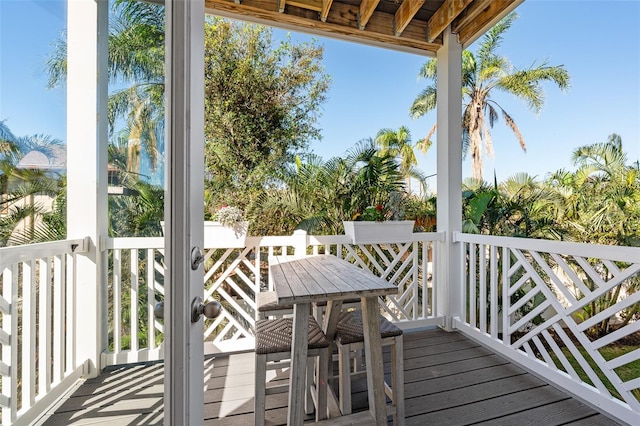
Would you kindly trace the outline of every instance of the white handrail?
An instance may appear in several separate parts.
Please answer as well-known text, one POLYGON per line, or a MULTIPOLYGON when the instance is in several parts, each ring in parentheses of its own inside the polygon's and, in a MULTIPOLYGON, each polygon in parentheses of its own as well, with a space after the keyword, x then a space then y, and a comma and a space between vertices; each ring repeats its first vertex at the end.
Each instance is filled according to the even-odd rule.
POLYGON ((569 254, 584 257, 592 257, 602 259, 629 262, 637 262, 640 258, 640 247, 630 247, 605 245, 535 239, 484 235, 453 232, 453 242, 463 242, 513 248, 525 250, 543 251, 548 253, 565 254, 569 254))
POLYGON ((12 246, 0 248, 0 270, 10 265, 31 260, 57 255, 63 253, 83 253, 87 251, 90 243, 88 239, 77 239, 73 240, 64 240, 26 245, 27 246, 12 246))

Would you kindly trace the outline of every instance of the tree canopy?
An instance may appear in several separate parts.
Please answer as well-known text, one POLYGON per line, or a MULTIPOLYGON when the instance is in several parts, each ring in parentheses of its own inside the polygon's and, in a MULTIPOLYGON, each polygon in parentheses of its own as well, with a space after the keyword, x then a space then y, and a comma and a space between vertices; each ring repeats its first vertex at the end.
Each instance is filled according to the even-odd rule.
POLYGON ((307 151, 310 141, 320 137, 320 130, 316 127, 321 105, 330 82, 321 65, 323 49, 314 43, 293 44, 288 40, 274 42, 271 29, 264 26, 241 23, 208 16, 205 27, 205 201, 210 215, 223 205, 233 204, 248 210, 273 182, 278 170, 293 162, 296 155, 307 151))

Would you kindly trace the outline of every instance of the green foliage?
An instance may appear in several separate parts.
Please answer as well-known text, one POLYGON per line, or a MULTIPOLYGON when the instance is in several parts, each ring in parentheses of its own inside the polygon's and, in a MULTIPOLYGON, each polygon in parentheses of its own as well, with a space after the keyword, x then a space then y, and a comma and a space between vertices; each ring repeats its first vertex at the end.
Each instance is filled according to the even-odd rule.
POLYGON ((287 39, 274 47, 270 29, 264 26, 234 22, 208 16, 205 27, 205 161, 206 165, 205 202, 208 215, 222 205, 236 205, 248 212, 255 209, 273 189, 272 185, 278 171, 293 163, 296 154, 304 153, 311 139, 319 139, 320 133, 316 126, 320 108, 329 84, 329 77, 323 73, 321 65, 323 50, 313 43, 293 44, 287 39))
POLYGON ((20 161, 30 152, 39 152, 50 158, 61 154, 61 141, 42 134, 20 137, 13 136, 9 129, 5 126, 3 133, 11 137, 12 148, 0 158, 0 212, 5 212, 0 218, 0 246, 19 245, 64 239, 66 235, 66 226, 61 225, 66 219, 66 209, 64 197, 66 193, 66 183, 63 177, 53 172, 35 168, 31 169, 20 167, 20 161))
POLYGON ((628 165, 626 155, 623 150, 621 138, 613 133, 607 142, 583 146, 574 150, 574 162, 578 169, 569 179, 562 183, 562 187, 567 189, 573 195, 569 199, 572 204, 567 211, 572 227, 581 229, 579 240, 592 243, 622 245, 638 245, 639 239, 638 231, 640 223, 640 172, 638 164, 628 165))
POLYGON ((159 223, 164 220, 164 191, 161 187, 155 186, 139 180, 137 180, 128 186, 130 195, 109 196, 109 208, 110 212, 109 217, 110 236, 115 237, 131 237, 154 236, 162 236, 162 231, 159 223))
POLYGON ((364 140, 348 151, 345 157, 335 157, 325 162, 317 156, 309 156, 305 162, 298 158, 295 165, 284 167, 277 181, 257 206, 247 213, 255 228, 268 232, 273 230, 267 222, 283 220, 287 227, 286 234, 297 228, 316 234, 338 234, 343 232, 342 220, 351 220, 369 206, 383 205, 386 211, 395 210, 402 211, 409 195, 405 193, 404 178, 395 157, 378 151, 373 140, 364 140))
POLYGON ((415 221, 414 230, 418 232, 436 232, 436 221, 437 211, 436 213, 437 200, 437 196, 431 196, 423 197, 411 196, 406 199, 404 208, 406 217, 415 221))
POLYGON ((377 205, 375 206, 369 206, 365 208, 362 214, 358 215, 355 219, 361 221, 374 221, 378 222, 386 220, 385 219, 384 209, 382 205, 377 205))
POLYGON ((399 160, 401 174, 407 179, 407 188, 410 193, 411 175, 411 169, 418 163, 414 151, 414 147, 411 142, 411 135, 409 130, 406 126, 402 126, 396 131, 386 128, 379 131, 375 139, 376 144, 380 146, 380 154, 395 157, 399 160))
POLYGON ((498 184, 496 180, 491 188, 486 182, 473 179, 466 180, 463 185, 463 232, 534 238, 543 238, 555 240, 563 239, 563 231, 556 220, 558 212, 562 210, 563 199, 557 192, 525 173, 519 173, 498 184))
POLYGON ((0 154, 4 155, 8 154, 17 150, 16 142, 16 138, 7 126, 4 124, 6 120, 0 120, 0 154))

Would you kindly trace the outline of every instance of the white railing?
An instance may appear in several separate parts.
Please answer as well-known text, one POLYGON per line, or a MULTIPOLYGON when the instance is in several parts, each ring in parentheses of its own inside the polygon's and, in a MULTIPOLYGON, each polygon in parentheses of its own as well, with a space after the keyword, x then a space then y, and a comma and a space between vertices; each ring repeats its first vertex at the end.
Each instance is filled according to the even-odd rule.
MULTIPOLYGON (((407 328, 420 325, 439 324, 443 321, 436 313, 434 305, 437 290, 432 284, 436 272, 433 267, 436 254, 435 241, 442 240, 443 235, 435 233, 415 233, 412 241, 394 244, 353 246, 345 235, 329 236, 310 236, 303 232, 288 236, 247 237, 245 247, 240 249, 210 248, 205 250, 204 300, 219 300, 223 307, 223 313, 214 320, 206 320, 204 328, 205 352, 210 353, 229 352, 253 348, 253 332, 256 316, 255 293, 270 289, 268 278, 268 256, 274 254, 332 254, 358 265, 398 285, 401 289, 398 296, 381 299, 381 311, 389 318, 407 328)), ((104 240, 101 248, 108 251, 109 264, 108 301, 109 323, 108 350, 103 353, 103 366, 163 358, 163 323, 153 317, 153 307, 164 297, 164 238, 117 238, 104 240)), ((212 243, 205 241, 205 247, 211 247, 212 243)))
POLYGON ((66 240, 61 241, 23 246, 0 248, 0 311, 3 326, 0 330, 0 343, 2 354, 0 365, 1 384, 0 403, 2 410, 2 424, 27 424, 34 419, 73 385, 82 372, 82 361, 75 358, 74 313, 74 261, 77 253, 83 252, 88 244, 85 240, 66 240))
MULTIPOLYGON (((640 377, 627 377, 624 368, 631 366, 635 372, 640 361, 640 348, 623 353, 613 350, 627 337, 640 331, 640 248, 605 246, 455 233, 453 240, 461 247, 463 284, 455 326, 462 332, 621 421, 637 425, 640 418, 640 377), (604 331, 598 334, 592 332, 599 327, 604 331)), ((82 373, 85 361, 75 359, 75 258, 90 246, 87 240, 69 240, 21 247, 0 248, 0 346, 3 354, 0 363, 0 402, 3 424, 28 424, 72 386, 82 373)), ((395 283, 401 290, 397 296, 380 299, 381 312, 404 328, 445 324, 435 305, 438 289, 436 285, 437 242, 445 239, 443 233, 414 233, 411 241, 392 244, 352 245, 346 236, 311 236, 299 232, 292 236, 248 237, 244 249, 207 248, 203 292, 206 300, 219 300, 225 309, 217 319, 205 322, 204 340, 207 354, 253 348, 253 328, 256 316, 255 293, 271 288, 268 278, 268 256, 275 254, 305 255, 326 254, 338 256, 395 283)), ((154 306, 164 298, 164 238, 120 238, 101 240, 99 249, 108 252, 108 348, 102 355, 102 366, 163 358, 163 324, 153 316, 154 306)))
POLYGON ((616 350, 626 337, 640 332, 640 255, 640 248, 619 247, 464 234, 459 233, 454 236, 455 241, 461 243, 464 285, 460 306, 461 317, 456 319, 456 327, 469 336, 479 341, 618 419, 631 424, 640 424, 640 377, 625 377, 624 368, 635 364, 634 371, 639 371, 640 347, 625 353, 616 350))

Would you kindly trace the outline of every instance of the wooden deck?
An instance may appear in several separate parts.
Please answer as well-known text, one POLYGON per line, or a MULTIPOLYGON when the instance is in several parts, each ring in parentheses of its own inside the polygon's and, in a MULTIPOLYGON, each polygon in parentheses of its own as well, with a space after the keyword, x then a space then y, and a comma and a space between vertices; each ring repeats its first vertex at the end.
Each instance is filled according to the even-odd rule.
MULTIPOLYGON (((462 425, 479 424, 502 425, 613 425, 618 424, 582 403, 533 376, 458 333, 447 333, 437 329, 406 334, 404 348, 406 425, 462 425)), ((163 363, 114 366, 105 370, 98 378, 89 380, 80 386, 40 423, 46 425, 77 425, 105 423, 111 425, 143 425, 162 424, 163 396, 163 363)), ((253 425, 254 353, 225 356, 205 360, 205 425, 253 425)), ((287 393, 267 396, 267 423, 275 425, 286 424, 287 393)), ((365 383, 354 383, 353 390, 354 411, 363 411, 367 403, 365 383)), ((388 357, 385 353, 385 364, 388 369, 388 357)))

